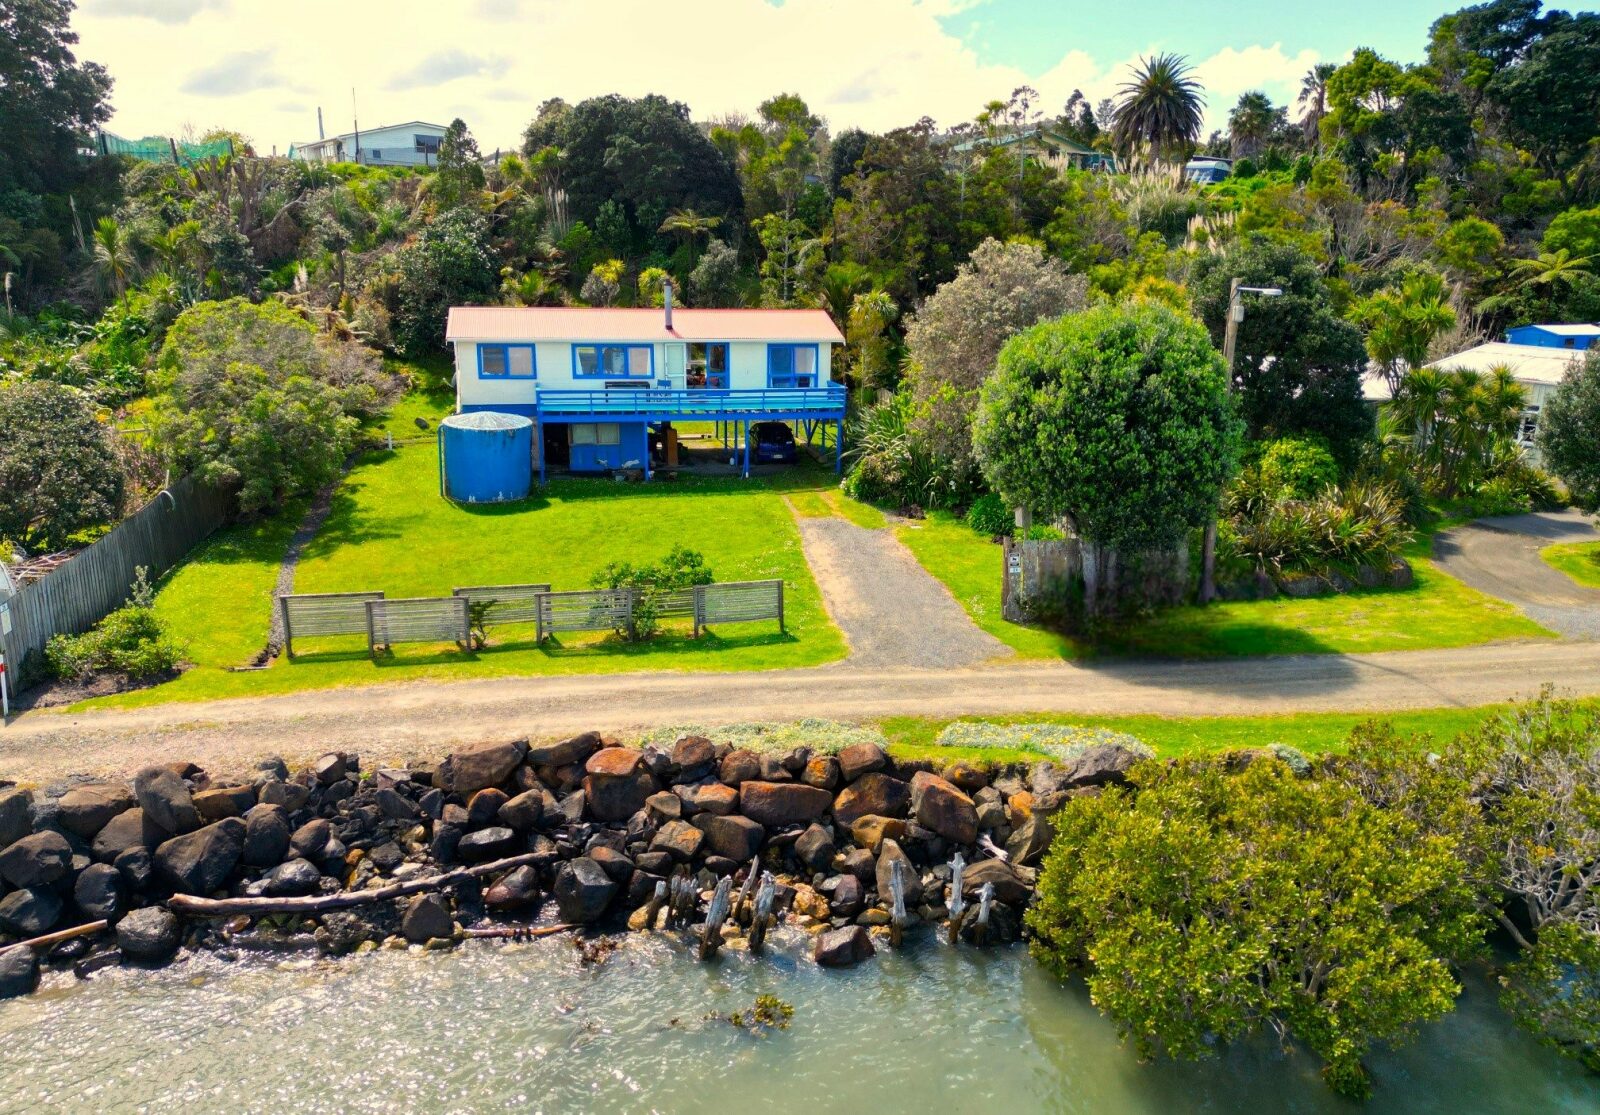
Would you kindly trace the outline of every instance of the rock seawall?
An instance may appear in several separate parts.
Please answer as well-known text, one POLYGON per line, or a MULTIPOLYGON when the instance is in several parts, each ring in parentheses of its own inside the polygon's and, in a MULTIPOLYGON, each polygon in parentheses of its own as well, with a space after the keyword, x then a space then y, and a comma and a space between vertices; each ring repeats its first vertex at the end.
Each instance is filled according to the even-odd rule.
POLYGON ((28 993, 38 982, 40 964, 72 967, 81 976, 121 962, 160 963, 184 948, 316 947, 328 955, 383 946, 438 947, 466 935, 510 935, 543 919, 597 931, 699 922, 718 882, 727 877, 741 898, 719 932, 733 940, 750 932, 752 872, 771 873, 773 915, 814 934, 817 963, 852 964, 870 957, 892 921, 891 881, 898 873, 906 909, 900 924, 949 922, 953 856, 962 855, 965 906, 988 894, 983 940, 1015 940, 1051 833, 1048 817, 1069 798, 1121 780, 1135 757, 1116 746, 1097 747, 1069 764, 990 770, 960 761, 938 772, 927 762, 897 763, 876 744, 856 744, 831 755, 801 747, 779 754, 759 753, 687 735, 670 747, 626 747, 592 732, 553 742, 494 741, 460 749, 438 764, 364 771, 358 755, 332 752, 297 772, 269 759, 247 780, 214 779, 190 763, 146 767, 128 783, 79 781, 37 793, 0 787, 0 997, 28 993), (674 879, 688 904, 671 910, 658 899, 674 879))

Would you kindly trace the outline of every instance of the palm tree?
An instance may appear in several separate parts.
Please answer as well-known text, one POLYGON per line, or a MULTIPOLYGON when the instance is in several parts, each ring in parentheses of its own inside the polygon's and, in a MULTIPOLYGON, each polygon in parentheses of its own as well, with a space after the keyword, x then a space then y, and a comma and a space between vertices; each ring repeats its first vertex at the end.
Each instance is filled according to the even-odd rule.
POLYGON ((1339 67, 1333 63, 1319 63, 1311 68, 1303 77, 1297 105, 1304 110, 1300 122, 1309 146, 1316 149, 1319 141, 1321 120, 1327 115, 1327 83, 1339 67))
POLYGON ((1229 117, 1230 152, 1235 158, 1256 156, 1264 149, 1273 134, 1279 113, 1265 93, 1258 91, 1248 91, 1241 95, 1229 117))
POLYGON ((680 235, 691 250, 691 268, 695 262, 695 241, 702 237, 709 237, 722 221, 722 217, 710 215, 702 216, 691 208, 680 208, 670 212, 658 228, 658 232, 680 235))
POLYGON ((1200 83, 1194 79, 1186 58, 1171 54, 1159 54, 1142 60, 1132 70, 1131 79, 1121 86, 1113 115, 1113 139, 1118 149, 1132 161, 1144 156, 1153 162, 1164 162, 1181 166, 1200 137, 1203 123, 1204 96, 1200 83))
POLYGON ((120 299, 124 298, 130 281, 136 272, 131 241, 120 224, 110 215, 99 219, 93 233, 94 268, 101 281, 120 299))
POLYGON ((1559 283, 1574 285, 1581 279, 1592 277, 1593 273, 1589 266, 1593 257, 1572 257, 1568 248, 1561 248, 1554 252, 1540 252, 1535 258, 1514 260, 1511 264, 1512 273, 1521 277, 1521 287, 1546 286, 1553 288, 1559 283))

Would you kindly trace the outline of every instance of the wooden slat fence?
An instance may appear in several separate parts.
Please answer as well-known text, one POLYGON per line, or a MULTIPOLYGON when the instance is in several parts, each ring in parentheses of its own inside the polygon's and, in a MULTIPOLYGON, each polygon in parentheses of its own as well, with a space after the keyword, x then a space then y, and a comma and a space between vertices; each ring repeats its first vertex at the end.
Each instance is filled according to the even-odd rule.
POLYGON ((293 656, 293 638, 301 637, 368 633, 366 603, 384 599, 384 592, 351 592, 318 594, 285 594, 278 597, 284 632, 284 645, 287 655, 293 656))
POLYGON ((98 541, 78 553, 48 575, 24 587, 0 603, 0 644, 11 667, 19 669, 31 654, 41 653, 53 634, 83 632, 125 603, 134 583, 137 568, 144 567, 152 584, 227 520, 232 508, 232 492, 186 477, 170 486, 98 541))
POLYGON ((694 620, 696 638, 702 629, 710 625, 771 619, 777 619, 780 631, 784 631, 784 586, 781 580, 718 583, 696 588, 697 602, 694 620))
POLYGON ((468 601, 466 597, 453 597, 368 600, 365 604, 369 652, 375 655, 378 648, 404 642, 431 642, 452 641, 464 647, 471 647, 471 637, 468 618, 468 601))
POLYGON ((537 596, 551 592, 550 584, 525 584, 517 585, 456 587, 452 591, 453 596, 466 598, 471 603, 490 601, 491 606, 485 621, 486 626, 520 623, 537 622, 538 616, 537 596))
POLYGON ((551 634, 562 631, 629 630, 632 622, 633 589, 598 589, 538 594, 537 600, 537 638, 541 642, 551 634))

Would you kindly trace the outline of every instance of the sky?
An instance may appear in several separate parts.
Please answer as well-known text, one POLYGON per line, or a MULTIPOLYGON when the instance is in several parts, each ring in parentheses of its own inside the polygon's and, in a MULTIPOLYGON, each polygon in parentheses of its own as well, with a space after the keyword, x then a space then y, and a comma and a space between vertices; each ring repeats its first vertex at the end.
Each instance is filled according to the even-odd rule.
POLYGON ((78 56, 107 66, 115 80, 111 130, 129 139, 224 127, 243 132, 262 154, 317 137, 317 107, 323 108, 328 135, 349 131, 353 114, 365 129, 397 122, 466 120, 485 151, 514 148, 539 103, 556 95, 572 102, 611 91, 635 97, 653 91, 688 103, 696 120, 753 111, 764 98, 781 91, 799 92, 834 131, 853 126, 882 131, 930 115, 943 127, 971 119, 988 100, 1004 99, 1020 84, 1035 86, 1048 113, 1056 113, 1076 88, 1094 102, 1114 93, 1133 60, 1160 50, 1188 56, 1207 91, 1208 128, 1220 128, 1239 93, 1260 88, 1280 104, 1293 102, 1301 75, 1319 60, 1341 61, 1362 44, 1402 61, 1421 58, 1431 21, 1456 5, 1447 0, 1342 0, 1338 2, 1151 0, 567 0, 81 0, 72 22, 80 37, 78 56))

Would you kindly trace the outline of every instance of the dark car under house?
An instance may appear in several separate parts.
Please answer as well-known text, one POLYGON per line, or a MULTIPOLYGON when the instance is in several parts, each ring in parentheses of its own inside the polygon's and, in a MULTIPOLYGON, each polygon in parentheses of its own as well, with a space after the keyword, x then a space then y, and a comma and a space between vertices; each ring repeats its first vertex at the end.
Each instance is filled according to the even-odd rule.
POLYGON ((752 425, 750 432, 751 444, 755 460, 759 463, 773 462, 778 463, 791 463, 797 461, 798 453, 794 433, 788 424, 780 422, 760 422, 752 425))

